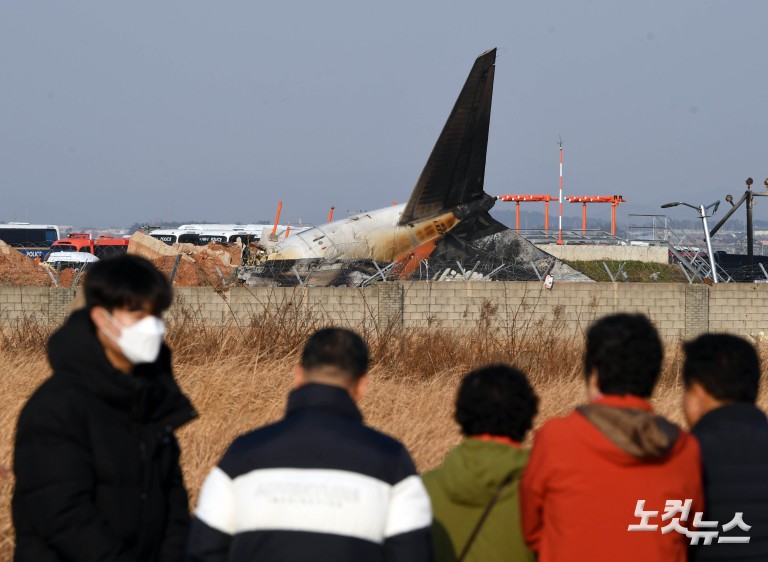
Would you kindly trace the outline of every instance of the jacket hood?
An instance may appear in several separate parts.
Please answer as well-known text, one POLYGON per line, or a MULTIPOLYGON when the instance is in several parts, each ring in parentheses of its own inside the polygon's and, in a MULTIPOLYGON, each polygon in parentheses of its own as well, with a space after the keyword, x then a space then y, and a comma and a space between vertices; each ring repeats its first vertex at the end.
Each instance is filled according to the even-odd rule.
MULTIPOLYGON (((436 472, 438 480, 452 501, 466 505, 483 506, 488 503, 506 479, 517 480, 521 477, 528 460, 528 451, 508 444, 469 438, 465 438, 460 445, 448 453, 443 464, 436 472)), ((511 486, 502 492, 502 497, 514 492, 511 486)))
POLYGON ((111 365, 96 334, 96 328, 87 309, 81 309, 72 313, 63 326, 52 335, 48 343, 48 357, 55 377, 68 377, 72 382, 98 397, 117 409, 129 411, 142 421, 153 422, 175 429, 197 416, 189 400, 181 391, 172 375, 170 349, 163 343, 159 357, 154 363, 137 365, 131 375, 120 372, 111 365))
POLYGON ((681 431, 678 426, 653 412, 643 399, 632 397, 608 397, 587 405, 578 407, 577 411, 612 443, 622 451, 637 459, 661 459, 674 447, 681 431), (632 404, 633 399, 639 404, 632 404))

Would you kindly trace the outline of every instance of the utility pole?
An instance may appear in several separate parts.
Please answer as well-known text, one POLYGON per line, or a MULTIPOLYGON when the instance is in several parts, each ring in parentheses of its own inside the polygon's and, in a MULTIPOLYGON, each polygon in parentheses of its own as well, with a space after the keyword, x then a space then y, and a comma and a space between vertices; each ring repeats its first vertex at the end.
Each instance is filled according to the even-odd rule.
POLYGON ((562 225, 563 203, 563 142, 561 136, 559 139, 559 173, 560 171, 559 180, 559 227, 557 244, 561 245, 563 244, 562 233, 562 225))
POLYGON ((754 234, 752 214, 753 202, 753 194, 751 187, 753 183, 753 179, 751 177, 746 180, 747 189, 746 194, 747 215, 746 228, 748 265, 750 269, 750 276, 752 273, 752 269, 754 262, 753 249, 754 241, 753 243, 754 234))

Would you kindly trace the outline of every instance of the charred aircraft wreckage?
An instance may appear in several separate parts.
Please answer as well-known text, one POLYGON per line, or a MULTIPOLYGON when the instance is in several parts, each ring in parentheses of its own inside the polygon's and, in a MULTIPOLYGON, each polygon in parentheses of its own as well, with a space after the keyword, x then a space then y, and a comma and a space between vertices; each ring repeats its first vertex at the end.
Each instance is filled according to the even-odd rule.
POLYGON ((280 240, 261 239, 263 250, 253 257, 254 264, 242 267, 238 277, 248 285, 363 285, 379 280, 429 279, 440 280, 451 278, 467 279, 538 280, 550 271, 559 280, 590 280, 535 246, 488 214, 497 199, 483 190, 494 77, 496 49, 492 49, 477 58, 407 203, 360 214, 312 228, 280 240))

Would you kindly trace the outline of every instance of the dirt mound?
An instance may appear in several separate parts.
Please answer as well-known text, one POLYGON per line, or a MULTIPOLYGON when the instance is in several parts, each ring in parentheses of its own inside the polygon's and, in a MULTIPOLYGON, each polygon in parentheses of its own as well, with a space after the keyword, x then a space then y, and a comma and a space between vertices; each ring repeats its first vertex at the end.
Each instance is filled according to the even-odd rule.
MULTIPOLYGON (((142 233, 136 233, 131 238, 128 251, 133 254, 140 255, 152 261, 161 271, 170 276, 178 255, 182 256, 173 281, 175 286, 207 286, 220 287, 227 281, 232 282, 233 269, 241 264, 242 246, 238 245, 226 246, 219 244, 210 244, 206 246, 197 246, 189 244, 175 244, 171 246, 142 233)), ((57 272, 44 266, 37 260, 28 257, 0 240, 0 286, 51 286, 55 284, 49 272, 56 278, 57 272)), ((78 285, 82 285, 85 275, 78 276, 78 271, 64 267, 58 274, 59 287, 72 286, 77 277, 78 285)))
POLYGON ((137 231, 131 238, 127 252, 145 257, 154 263, 162 272, 169 276, 173 276, 173 285, 178 286, 206 286, 221 287, 225 282, 230 281, 234 268, 241 264, 242 249, 240 245, 225 246, 220 244, 212 243, 205 246, 198 246, 190 244, 177 244, 169 245, 137 231))
POLYGON ((231 265, 225 265, 218 256, 205 253, 199 253, 192 256, 186 256, 178 262, 175 273, 173 272, 176 261, 176 257, 161 257, 151 260, 163 273, 170 277, 173 275, 173 286, 205 286, 222 287, 226 281, 232 282, 232 273, 235 268, 231 265))
POLYGON ((75 286, 75 281, 77 281, 77 285, 82 285, 87 274, 87 272, 84 272, 81 274, 73 268, 63 268, 59 273, 59 286, 66 287, 75 286))
POLYGON ((170 245, 138 231, 131 238, 129 242, 128 253, 137 254, 152 260, 162 257, 184 255, 186 261, 186 256, 194 256, 200 254, 208 254, 216 257, 225 265, 237 265, 241 264, 242 247, 241 243, 228 246, 216 243, 211 243, 205 246, 183 243, 175 243, 170 245))
POLYGON ((132 236, 128 248, 128 253, 144 256, 157 266, 162 272, 169 276, 173 275, 173 284, 179 287, 220 287, 226 282, 231 281, 232 271, 242 262, 242 248, 238 243, 228 247, 221 244, 209 244, 205 246, 196 246, 192 244, 174 244, 170 246, 150 236, 138 232, 132 236))
POLYGON ((242 246, 239 244, 234 244, 230 246, 225 246, 220 244, 212 243, 202 247, 202 253, 206 253, 219 258, 224 265, 233 266, 241 265, 242 255, 242 246))
POLYGON ((4 242, 0 241, 0 285, 5 286, 49 286, 53 285, 53 281, 44 268, 37 260, 30 258, 18 251, 4 242))
POLYGON ((179 254, 186 255, 196 252, 198 247, 191 244, 174 244, 170 246, 159 240, 140 232, 136 232, 130 237, 127 253, 139 255, 153 261, 163 257, 174 257, 179 254))

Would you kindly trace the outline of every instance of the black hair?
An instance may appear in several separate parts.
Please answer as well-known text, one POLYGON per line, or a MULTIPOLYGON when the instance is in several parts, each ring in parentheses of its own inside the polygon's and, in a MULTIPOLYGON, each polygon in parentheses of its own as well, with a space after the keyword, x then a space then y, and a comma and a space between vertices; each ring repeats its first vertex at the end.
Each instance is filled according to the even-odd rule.
POLYGON ((754 403, 757 398, 761 374, 760 360, 754 346, 743 338, 727 334, 706 334, 684 344, 685 360, 683 368, 683 378, 685 386, 689 387, 693 382, 697 382, 713 397, 721 401, 754 403))
POLYGON ((84 284, 85 299, 87 308, 99 306, 111 311, 117 308, 125 308, 129 310, 142 310, 148 306, 152 314, 159 315, 171 306, 173 297, 172 288, 167 278, 148 259, 127 253, 119 256, 107 258, 99 261, 89 268, 84 284))
POLYGON ((587 378, 594 370, 597 374, 598 389, 605 394, 629 394, 647 398, 651 396, 659 376, 663 357, 663 347, 657 331, 648 318, 641 314, 631 314, 623 313, 604 317, 593 324, 588 330, 584 360, 585 374, 587 378))
POLYGON ((341 328, 324 328, 314 333, 306 343, 301 356, 301 366, 311 378, 311 372, 324 367, 333 367, 355 380, 362 378, 368 370, 369 360, 369 353, 367 344, 358 334, 350 330, 341 328))
POLYGON ((538 410, 538 399, 524 373, 506 364, 495 364, 472 371, 465 376, 460 385, 456 400, 455 419, 461 427, 462 433, 467 436, 487 434, 508 437, 516 441, 522 441, 532 426, 533 420, 538 410))

